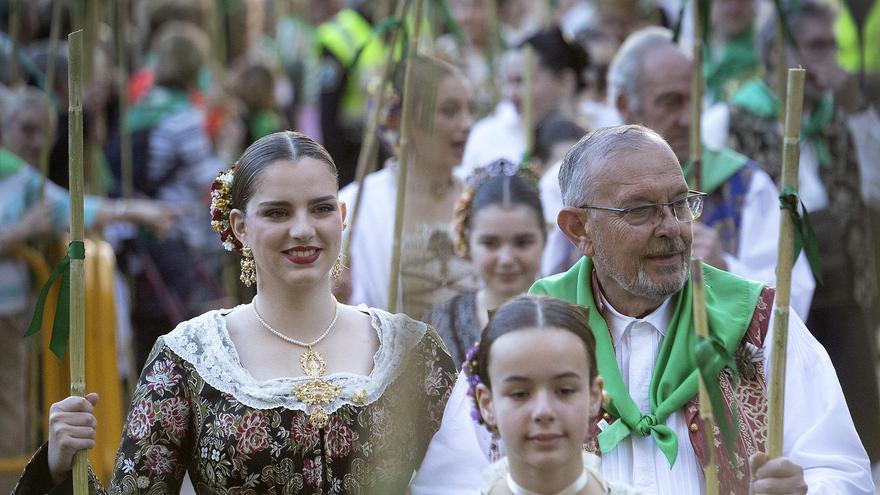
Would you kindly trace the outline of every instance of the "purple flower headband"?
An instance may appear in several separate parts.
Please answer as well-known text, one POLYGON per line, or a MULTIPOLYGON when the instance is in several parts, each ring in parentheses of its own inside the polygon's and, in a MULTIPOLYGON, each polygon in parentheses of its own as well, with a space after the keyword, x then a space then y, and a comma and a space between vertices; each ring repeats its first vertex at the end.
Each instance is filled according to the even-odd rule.
POLYGON ((471 398, 473 407, 471 412, 471 416, 474 421, 485 426, 491 430, 492 426, 487 424, 481 415, 476 396, 476 391, 477 387, 482 381, 478 373, 479 365, 477 358, 480 346, 480 342, 478 341, 467 351, 465 360, 462 366, 462 369, 467 377, 468 387, 467 395, 471 398))

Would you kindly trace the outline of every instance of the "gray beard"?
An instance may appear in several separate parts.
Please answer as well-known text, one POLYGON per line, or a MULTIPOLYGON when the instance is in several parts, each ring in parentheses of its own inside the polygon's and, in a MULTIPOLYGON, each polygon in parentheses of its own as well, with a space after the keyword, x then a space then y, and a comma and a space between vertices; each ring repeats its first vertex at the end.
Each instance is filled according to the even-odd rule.
MULTIPOLYGON (((676 293, 682 289, 689 275, 689 265, 684 259, 676 279, 668 282, 655 282, 646 274, 640 260, 636 278, 632 280, 627 279, 624 275, 616 270, 610 262, 603 247, 606 246, 599 231, 594 231, 594 266, 602 266, 601 271, 608 275, 621 287, 628 292, 638 297, 658 302, 662 302, 668 297, 676 293)), ((653 249, 651 254, 657 254, 667 251, 684 251, 684 241, 679 238, 674 240, 670 239, 658 248, 653 249)))

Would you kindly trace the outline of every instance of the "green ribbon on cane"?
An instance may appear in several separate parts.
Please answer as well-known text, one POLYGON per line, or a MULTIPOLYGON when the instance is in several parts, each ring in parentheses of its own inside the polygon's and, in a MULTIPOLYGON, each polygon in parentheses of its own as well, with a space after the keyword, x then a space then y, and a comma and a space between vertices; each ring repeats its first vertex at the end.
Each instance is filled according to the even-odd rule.
MULTIPOLYGON (((729 458, 733 458, 734 453, 733 447, 738 431, 737 427, 738 421, 736 402, 730 402, 730 417, 725 412, 725 399, 720 387, 720 381, 718 377, 722 370, 726 368, 730 370, 732 375, 731 386, 735 388, 738 381, 738 371, 733 355, 718 339, 697 335, 694 350, 694 360, 702 378, 711 407, 715 421, 723 437, 729 458)), ((732 401, 736 400, 732 393, 732 401)))
POLYGON ((70 314, 70 290, 69 285, 71 260, 85 260, 84 242, 80 240, 74 240, 69 243, 67 253, 63 259, 54 268, 49 278, 43 286, 38 297, 35 311, 27 331, 25 337, 35 334, 41 330, 46 299, 51 288, 59 277, 61 277, 61 285, 55 315, 52 334, 49 347, 59 360, 63 359, 68 345, 70 328, 69 318, 70 314))
POLYGON ((793 263, 795 262, 802 248, 805 252, 813 275, 816 280, 822 283, 821 266, 817 240, 806 208, 800 199, 796 190, 790 186, 784 186, 780 198, 780 209, 788 211, 793 223, 795 235, 793 245, 793 263), (798 205, 803 213, 799 212, 798 205))

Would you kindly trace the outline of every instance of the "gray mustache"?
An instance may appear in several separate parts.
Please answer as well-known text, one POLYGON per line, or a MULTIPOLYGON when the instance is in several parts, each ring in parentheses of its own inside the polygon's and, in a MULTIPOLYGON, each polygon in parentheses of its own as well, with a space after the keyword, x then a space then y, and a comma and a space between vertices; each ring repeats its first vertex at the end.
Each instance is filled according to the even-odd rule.
POLYGON ((657 245, 651 247, 645 255, 648 256, 658 256, 676 254, 682 253, 686 247, 685 242, 680 238, 675 239, 669 239, 658 241, 657 245))

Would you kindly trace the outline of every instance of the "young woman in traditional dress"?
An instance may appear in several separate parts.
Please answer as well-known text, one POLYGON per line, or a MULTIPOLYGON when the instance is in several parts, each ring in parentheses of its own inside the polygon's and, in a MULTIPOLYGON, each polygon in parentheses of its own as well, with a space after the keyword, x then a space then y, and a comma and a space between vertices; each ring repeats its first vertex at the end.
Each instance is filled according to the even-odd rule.
MULTIPOLYGON (((453 172, 461 160, 472 122, 473 97, 469 82, 457 68, 439 60, 420 57, 414 60, 414 101, 423 106, 415 108, 412 128, 409 133, 408 162, 403 233, 401 241, 401 272, 399 309, 417 319, 435 305, 459 293, 474 289, 476 285, 470 264, 455 253, 453 231, 454 207, 463 189, 462 182, 453 172)), ((350 302, 378 307, 388 307, 388 291, 394 230, 399 156, 390 160, 383 169, 367 176, 364 181, 365 189, 352 236, 350 268, 352 292, 350 302)), ((385 135, 398 156, 399 108, 392 104, 387 113, 385 135)), ((340 191, 340 197, 350 205, 354 204, 359 184, 353 183, 340 191)))
POLYGON ((456 365, 460 366, 468 349, 478 340, 481 330, 487 325, 489 312, 495 310, 510 298, 525 293, 535 280, 540 266, 546 235, 542 206, 536 186, 537 176, 528 169, 521 169, 507 160, 498 160, 476 171, 467 181, 467 187, 456 209, 456 248, 461 256, 472 261, 474 270, 482 285, 479 290, 464 292, 433 308, 424 318, 442 337, 456 365))
POLYGON ((483 332, 479 344, 472 349, 465 364, 475 402, 477 419, 500 435, 508 455, 490 466, 486 473, 487 483, 481 494, 488 495, 550 495, 635 495, 635 490, 604 481, 598 471, 599 458, 584 451, 583 444, 593 436, 590 427, 599 411, 602 400, 603 380, 598 374, 595 356, 595 341, 589 327, 586 309, 557 299, 539 296, 521 296, 511 300, 499 309, 483 332))
MULTIPOLYGON (((130 493, 176 493, 186 472, 198 493, 379 493, 384 494, 455 493, 479 485, 479 469, 486 461, 471 437, 448 438, 450 429, 471 428, 463 389, 451 395, 456 379, 455 369, 437 334, 423 323, 376 309, 339 304, 330 293, 331 276, 337 269, 346 205, 337 198, 336 165, 323 147, 302 134, 282 131, 265 137, 250 145, 232 170, 220 175, 213 188, 212 214, 225 248, 242 253, 242 280, 257 285, 257 294, 251 303, 228 310, 211 311, 185 322, 157 341, 135 391, 125 427, 110 491, 130 493), (450 447, 477 453, 471 459, 449 451, 450 447), (451 460, 459 462, 455 477, 447 476, 451 460)), ((49 441, 31 461, 15 493, 44 493, 69 480, 73 454, 94 444, 96 394, 69 398, 51 406, 49 441)), ((103 490, 93 477, 93 489, 103 490)))

